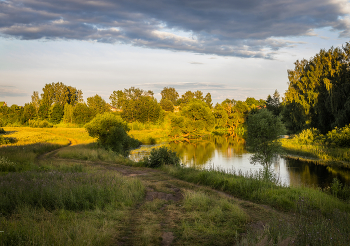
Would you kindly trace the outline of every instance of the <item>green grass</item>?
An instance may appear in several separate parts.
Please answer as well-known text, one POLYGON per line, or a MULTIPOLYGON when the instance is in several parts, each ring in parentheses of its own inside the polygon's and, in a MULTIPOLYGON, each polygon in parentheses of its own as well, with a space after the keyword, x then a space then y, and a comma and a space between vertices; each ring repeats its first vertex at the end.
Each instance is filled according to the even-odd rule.
POLYGON ((306 158, 315 159, 325 164, 332 164, 345 166, 350 167, 350 148, 341 148, 331 147, 319 144, 301 144, 296 141, 292 139, 281 139, 282 146, 288 155, 289 154, 299 156, 306 158))
POLYGON ((249 220, 249 216, 238 206, 233 201, 227 198, 211 196, 203 192, 198 191, 184 190, 184 198, 183 207, 181 208, 180 225, 178 229, 178 237, 183 241, 184 245, 233 245, 237 239, 238 235, 244 231, 245 224, 249 220), (225 238, 225 240, 217 240, 221 238, 225 238))
POLYGON ((338 199, 319 190, 305 187, 284 187, 269 181, 264 180, 262 175, 256 174, 252 174, 244 176, 240 174, 228 174, 223 171, 217 170, 199 170, 192 168, 188 168, 172 166, 163 166, 162 170, 175 177, 186 181, 201 185, 205 185, 215 189, 223 191, 235 196, 251 201, 259 203, 266 204, 283 211, 295 211, 297 207, 297 203, 300 197, 304 197, 310 201, 310 206, 321 211, 323 213, 328 213, 336 209, 341 211, 350 212, 350 205, 338 199))

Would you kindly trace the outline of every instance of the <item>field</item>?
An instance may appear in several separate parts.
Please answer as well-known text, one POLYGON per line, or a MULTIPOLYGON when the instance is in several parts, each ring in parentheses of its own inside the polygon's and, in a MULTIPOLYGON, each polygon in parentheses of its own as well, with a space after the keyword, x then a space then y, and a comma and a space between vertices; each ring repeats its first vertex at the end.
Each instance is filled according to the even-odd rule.
MULTIPOLYGON (((239 173, 233 174, 225 174, 219 170, 203 171, 183 167, 165 166, 159 169, 142 168, 142 163, 135 163, 111 151, 100 148, 93 138, 89 137, 83 128, 53 128, 45 129, 25 128, 5 128, 6 137, 16 138, 16 142, 0 148, 0 232, 0 245, 258 245, 347 245, 350 234, 350 200, 340 200, 335 192, 331 193, 303 187, 283 187, 272 182, 264 180, 257 174, 246 177, 239 173)), ((140 139, 155 138, 157 142, 162 142, 162 133, 155 130, 132 130, 131 134, 140 139)))

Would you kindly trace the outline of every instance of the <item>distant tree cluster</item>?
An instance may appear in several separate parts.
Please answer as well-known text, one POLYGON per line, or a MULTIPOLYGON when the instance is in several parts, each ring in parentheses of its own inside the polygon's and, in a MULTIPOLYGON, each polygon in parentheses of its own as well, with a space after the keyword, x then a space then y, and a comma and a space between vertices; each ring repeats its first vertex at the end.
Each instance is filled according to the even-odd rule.
POLYGON ((65 85, 61 82, 46 84, 42 90, 42 95, 38 91, 34 91, 31 97, 31 102, 24 105, 24 107, 13 105, 10 107, 5 106, 0 108, 0 124, 4 126, 7 125, 22 125, 29 124, 30 121, 48 121, 54 124, 58 124, 62 121, 66 123, 84 124, 90 121, 95 115, 110 111, 110 108, 106 102, 98 95, 87 98, 87 105, 83 100, 82 91, 77 89, 74 87, 65 85))

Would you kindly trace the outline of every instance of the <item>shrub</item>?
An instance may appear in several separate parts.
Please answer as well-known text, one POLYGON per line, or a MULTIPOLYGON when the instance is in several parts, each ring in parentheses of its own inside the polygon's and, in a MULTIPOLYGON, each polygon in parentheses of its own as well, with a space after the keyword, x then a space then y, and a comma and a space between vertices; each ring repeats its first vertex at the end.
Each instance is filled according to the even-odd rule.
POLYGON ((121 117, 116 115, 112 113, 105 113, 101 115, 97 115, 92 121, 85 125, 85 127, 91 137, 98 137, 98 143, 106 149, 110 149, 125 156, 127 155, 130 149, 138 147, 141 143, 137 140, 130 137, 127 133, 129 129, 126 122, 121 119, 121 117))
POLYGON ((53 124, 52 124, 46 120, 32 120, 29 122, 29 126, 35 128, 52 128, 53 126, 53 124))
POLYGON ((175 152, 171 150, 166 147, 161 147, 157 149, 152 149, 152 150, 149 157, 145 157, 143 161, 147 167, 151 167, 154 168, 159 167, 163 165, 179 165, 180 163, 180 159, 175 152))
POLYGON ((333 147, 350 147, 350 125, 349 125, 342 128, 337 128, 337 127, 331 131, 328 132, 326 136, 326 143, 333 147))
POLYGON ((0 128, 0 134, 5 134, 6 133, 4 129, 2 128, 0 128))

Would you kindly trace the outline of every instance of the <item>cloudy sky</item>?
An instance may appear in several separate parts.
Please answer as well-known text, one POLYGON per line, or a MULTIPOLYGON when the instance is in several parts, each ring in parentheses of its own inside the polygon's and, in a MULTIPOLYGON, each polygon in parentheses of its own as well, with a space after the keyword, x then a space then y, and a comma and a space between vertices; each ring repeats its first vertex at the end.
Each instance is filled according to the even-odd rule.
POLYGON ((110 94, 115 90, 121 90, 132 86, 154 91, 157 98, 160 98, 159 92, 166 86, 175 87, 181 95, 188 90, 201 90, 205 93, 210 92, 214 102, 220 102, 226 98, 243 100, 251 96, 264 99, 276 89, 282 94, 287 88, 287 70, 294 68, 294 62, 298 59, 308 59, 317 53, 320 49, 340 46, 350 39, 350 3, 346 0, 161 0, 100 0, 96 1, 80 0, 0 0, 0 101, 21 105, 30 101, 33 91, 40 91, 46 83, 60 82, 83 90, 84 98, 98 94, 108 100, 110 94))

